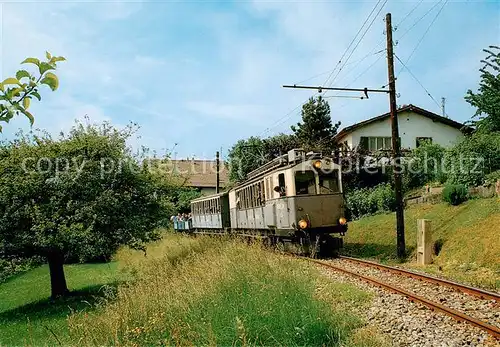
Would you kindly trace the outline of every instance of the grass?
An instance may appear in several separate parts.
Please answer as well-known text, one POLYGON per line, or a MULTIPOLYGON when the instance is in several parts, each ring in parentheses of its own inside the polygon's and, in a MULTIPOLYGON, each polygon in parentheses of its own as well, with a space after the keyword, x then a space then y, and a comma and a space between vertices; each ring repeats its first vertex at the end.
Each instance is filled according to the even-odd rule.
MULTIPOLYGON (((52 330, 60 334, 67 331, 66 317, 74 310, 80 310, 87 309, 106 288, 113 288, 121 278, 116 273, 117 263, 97 264, 64 265, 69 288, 74 295, 65 299, 54 302, 50 301, 50 280, 48 266, 44 265, 11 278, 7 282, 0 284, 0 345, 13 345, 32 344, 36 341, 48 340, 52 339, 52 330)), ((50 343, 56 343, 53 339, 50 343)))
POLYGON ((72 341, 81 341, 85 345, 117 345, 138 346, 158 344, 167 345, 270 345, 305 346, 338 345, 342 342, 361 346, 352 339, 362 322, 348 310, 354 305, 361 305, 369 301, 369 296, 349 285, 330 285, 310 265, 269 252, 256 245, 250 246, 233 241, 221 242, 217 240, 200 256, 185 257, 173 263, 168 252, 159 258, 135 262, 136 280, 133 285, 120 287, 117 296, 95 313, 74 315, 70 319, 72 341))
MULTIPOLYGON (((50 345, 59 344, 58 340, 63 344, 69 343, 68 317, 75 312, 89 312, 96 309, 98 303, 102 302, 103 297, 112 296, 118 286, 126 280, 130 282, 134 278, 133 263, 138 262, 144 257, 143 253, 136 252, 133 257, 126 257, 128 250, 121 250, 118 255, 127 262, 118 260, 107 264, 73 264, 64 266, 68 286, 72 293, 70 297, 54 301, 50 301, 50 281, 48 265, 42 266, 15 276, 0 284, 0 346, 27 345, 50 345)), ((179 258, 187 253, 197 251, 198 241, 194 240, 176 238, 169 247, 152 244, 149 249, 152 257, 156 253, 169 251, 179 258), (177 254, 171 249, 178 250, 177 254)))
MULTIPOLYGON (((406 265, 443 276, 491 289, 500 289, 500 240, 499 236, 500 214, 500 204, 497 198, 470 200, 458 206, 451 206, 444 203, 432 205, 428 204, 414 205, 405 211, 405 234, 408 257, 406 265), (417 219, 430 219, 432 224, 432 232, 435 243, 435 255, 431 266, 419 267, 414 262, 416 257, 415 252, 416 247, 417 219)), ((345 253, 349 255, 366 258, 371 258, 385 262, 395 262, 396 246, 395 215, 391 213, 372 216, 351 223, 345 241, 345 253)))
POLYGON ((162 241, 149 245, 146 254, 128 249, 120 250, 111 264, 70 265, 66 267, 67 282, 77 295, 51 303, 49 299, 48 269, 41 267, 27 272, 0 285, 1 312, 0 345, 121 345, 132 346, 155 345, 243 345, 337 346, 377 346, 385 344, 376 334, 363 326, 363 322, 353 313, 353 307, 363 308, 371 300, 369 295, 348 284, 333 283, 321 275, 314 266, 264 250, 258 245, 248 245, 234 241, 208 238, 190 238, 179 235, 168 234, 162 241))

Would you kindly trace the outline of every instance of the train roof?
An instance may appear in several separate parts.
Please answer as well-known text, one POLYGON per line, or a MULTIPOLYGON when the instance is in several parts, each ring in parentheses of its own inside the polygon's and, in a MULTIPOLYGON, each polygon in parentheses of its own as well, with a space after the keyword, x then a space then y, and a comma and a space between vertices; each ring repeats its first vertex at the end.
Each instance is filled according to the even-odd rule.
POLYGON ((191 200, 190 203, 196 202, 213 199, 214 198, 223 196, 228 194, 228 191, 223 192, 209 195, 202 196, 198 198, 191 200))
MULTIPOLYGON (((247 178, 243 181, 240 182, 232 188, 238 188, 242 186, 246 185, 251 182, 260 179, 264 175, 279 169, 285 169, 289 168, 306 161, 316 159, 320 159, 324 158, 320 153, 316 153, 312 152, 307 153, 302 149, 291 149, 287 154, 280 156, 256 169, 247 174, 247 178)), ((333 163, 337 166, 339 164, 333 163)))

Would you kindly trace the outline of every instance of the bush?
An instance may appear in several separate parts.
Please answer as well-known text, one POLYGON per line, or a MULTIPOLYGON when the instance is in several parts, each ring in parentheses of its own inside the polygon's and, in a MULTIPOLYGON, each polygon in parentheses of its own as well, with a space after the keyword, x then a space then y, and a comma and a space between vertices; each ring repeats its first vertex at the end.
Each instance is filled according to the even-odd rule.
POLYGON ((445 165, 448 176, 449 183, 454 184, 462 184, 466 186, 478 186, 484 184, 487 175, 495 171, 500 170, 500 134, 496 133, 487 134, 478 133, 469 136, 448 151, 445 157, 445 165))
POLYGON ((403 184, 405 191, 421 187, 428 183, 437 181, 444 183, 447 178, 442 165, 446 151, 445 148, 438 144, 434 144, 427 142, 412 151, 410 158, 405 162, 405 169, 403 177, 403 184))
POLYGON ((364 216, 379 212, 392 211, 395 209, 395 194, 391 185, 387 183, 381 184, 372 188, 364 188, 352 191, 346 195, 347 207, 350 219, 358 219, 364 216))
POLYGON ((446 185, 444 189, 443 190, 443 200, 448 203, 455 206, 458 205, 467 200, 468 197, 468 193, 467 188, 463 185, 458 184, 460 185, 446 185))
POLYGON ((42 264, 43 263, 43 259, 39 257, 25 258, 19 258, 5 259, 0 257, 0 283, 4 282, 11 277, 15 275, 29 270, 42 264))
POLYGON ((485 179, 485 183, 489 185, 495 185, 498 179, 499 181, 500 179, 500 170, 498 170, 486 175, 485 179))

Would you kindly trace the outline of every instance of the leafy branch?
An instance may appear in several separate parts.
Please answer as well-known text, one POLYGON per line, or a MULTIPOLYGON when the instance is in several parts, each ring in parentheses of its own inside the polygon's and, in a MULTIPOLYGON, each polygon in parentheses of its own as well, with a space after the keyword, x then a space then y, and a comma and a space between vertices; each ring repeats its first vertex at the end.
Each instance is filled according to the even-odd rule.
MULTIPOLYGON (((26 70, 22 69, 18 71, 14 77, 6 78, 0 85, 0 122, 9 122, 15 116, 23 114, 27 117, 32 125, 34 122, 34 116, 28 111, 33 97, 41 101, 41 96, 38 89, 44 84, 48 86, 53 92, 57 89, 59 85, 58 77, 51 71, 56 70, 58 62, 67 60, 61 56, 53 56, 48 52, 46 52, 46 61, 42 61, 36 58, 30 57, 25 59, 21 64, 34 64, 38 69, 38 73, 32 74, 26 70)), ((2 130, 2 126, 0 126, 0 133, 2 130)))

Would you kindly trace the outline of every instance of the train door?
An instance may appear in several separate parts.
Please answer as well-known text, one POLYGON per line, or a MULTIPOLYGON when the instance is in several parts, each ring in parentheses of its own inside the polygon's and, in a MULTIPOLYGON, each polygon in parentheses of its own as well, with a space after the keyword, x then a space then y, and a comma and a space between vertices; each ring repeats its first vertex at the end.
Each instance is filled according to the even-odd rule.
POLYGON ((278 173, 278 186, 274 188, 279 194, 280 198, 276 201, 277 227, 280 228, 290 228, 289 210, 288 205, 288 200, 286 196, 286 188, 285 173, 278 173))
POLYGON ((265 177, 265 186, 266 200, 264 210, 264 226, 270 228, 277 226, 276 215, 275 205, 276 201, 274 197, 273 182, 273 176, 265 177))

